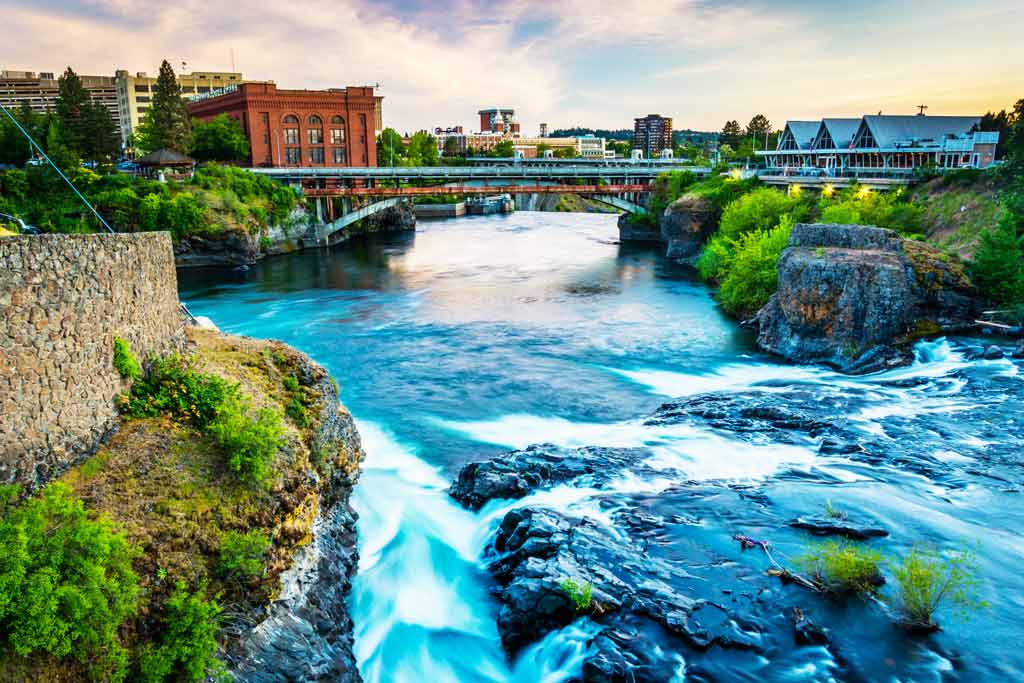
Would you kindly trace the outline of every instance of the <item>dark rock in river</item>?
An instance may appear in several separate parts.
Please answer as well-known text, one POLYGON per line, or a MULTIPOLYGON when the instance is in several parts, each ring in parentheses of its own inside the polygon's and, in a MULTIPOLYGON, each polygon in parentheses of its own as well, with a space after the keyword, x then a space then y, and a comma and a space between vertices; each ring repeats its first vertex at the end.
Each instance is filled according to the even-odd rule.
POLYGON ((1018 359, 1024 358, 1024 340, 1021 340, 1012 355, 1013 358, 1018 359))
POLYGON ((982 351, 979 355, 980 358, 988 360, 996 360, 1001 359, 1005 356, 1002 350, 999 346, 994 345, 990 345, 982 351))
POLYGON ((759 329, 758 345, 763 349, 800 363, 824 363, 846 373, 870 372, 910 362, 909 342, 920 336, 969 327, 975 312, 974 290, 962 267, 940 251, 919 242, 901 239, 894 231, 855 225, 797 224, 779 262, 778 290, 756 316, 759 329))
POLYGON ((604 482, 613 474, 649 455, 645 449, 623 449, 592 447, 573 449, 561 448, 550 444, 532 445, 525 450, 511 452, 501 458, 467 465, 460 472, 457 480, 450 489, 450 495, 464 506, 472 510, 478 510, 487 502, 494 499, 520 499, 536 489, 589 476, 592 484, 597 485, 604 482))
POLYGON ((816 535, 837 535, 856 540, 866 540, 872 538, 888 536, 888 531, 882 528, 859 524, 845 518, 823 517, 801 517, 790 522, 789 526, 809 531, 816 535))
POLYGON ((656 221, 650 222, 638 220, 633 214, 627 213, 622 213, 618 219, 618 225, 620 241, 625 242, 662 242, 661 233, 656 221))
POLYGON ((659 223, 662 240, 666 243, 666 256, 681 262, 694 263, 699 255, 704 244, 717 227, 709 202, 705 199, 688 195, 684 195, 670 204, 659 219, 659 223))

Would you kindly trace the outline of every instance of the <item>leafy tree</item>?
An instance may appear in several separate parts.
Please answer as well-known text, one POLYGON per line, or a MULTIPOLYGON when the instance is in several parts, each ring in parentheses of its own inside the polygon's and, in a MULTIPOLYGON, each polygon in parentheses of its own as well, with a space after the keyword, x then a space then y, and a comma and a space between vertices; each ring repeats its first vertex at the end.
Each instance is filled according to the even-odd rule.
POLYGON ((456 157, 460 156, 460 151, 458 141, 454 136, 448 136, 445 140, 443 154, 446 157, 456 157))
POLYGON ((554 157, 564 159, 569 159, 578 157, 575 148, 567 147, 561 147, 554 151, 554 157))
POLYGON ((514 147, 511 140, 501 140, 492 150, 490 154, 491 157, 500 158, 508 158, 514 156, 514 147))
POLYGON ((402 137, 395 129, 386 127, 378 137, 377 144, 378 166, 400 166, 405 156, 405 149, 402 137))
POLYGON ((724 125, 719 138, 720 147, 726 145, 734 149, 739 146, 743 133, 741 128, 736 120, 730 120, 724 125))
POLYGON ((1015 118, 1013 110, 1008 113, 1005 109, 997 113, 993 112, 987 112, 982 118, 980 123, 977 127, 978 130, 996 132, 1000 134, 996 150, 995 159, 1004 159, 1008 140, 1013 130, 1014 118, 1015 118))
POLYGON ((137 131, 137 143, 140 151, 149 152, 164 148, 183 153, 188 151, 191 141, 191 122, 181 90, 172 68, 168 62, 163 60, 153 93, 151 105, 137 131))
POLYGON ((1009 117, 1012 123, 1012 127, 1007 136, 1005 147, 1005 157, 1012 173, 1015 177, 1018 184, 1024 183, 1024 133, 1024 97, 1016 102, 1012 113, 1009 117))
POLYGON ((425 131, 420 131, 413 134, 410 139, 406 154, 407 165, 414 166, 432 166, 437 165, 438 159, 437 139, 425 131))
POLYGON ((191 156, 200 161, 239 161, 248 159, 250 152, 249 143, 239 122, 225 114, 221 114, 208 121, 195 120, 192 124, 192 143, 190 151, 191 156))

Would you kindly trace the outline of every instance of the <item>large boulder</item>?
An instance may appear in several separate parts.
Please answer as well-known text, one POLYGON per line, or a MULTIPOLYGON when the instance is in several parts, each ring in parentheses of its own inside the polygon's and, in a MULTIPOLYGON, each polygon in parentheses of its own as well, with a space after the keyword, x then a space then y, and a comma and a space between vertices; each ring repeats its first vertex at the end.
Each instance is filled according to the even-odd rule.
POLYGON ((658 224, 642 219, 629 213, 622 213, 618 219, 618 225, 620 241, 627 242, 661 242, 662 238, 658 224))
POLYGON ((919 242, 902 239, 894 231, 857 225, 797 224, 779 261, 778 291, 755 317, 759 330, 758 343, 761 348, 796 362, 827 364, 843 372, 864 373, 910 362, 909 342, 918 337, 968 327, 975 313, 974 290, 962 267, 940 251, 919 242))
POLYGON ((692 263, 696 261, 705 242, 717 228, 717 223, 709 202, 705 199, 691 195, 684 195, 670 204, 659 219, 661 238, 666 244, 666 256, 683 262, 692 263))

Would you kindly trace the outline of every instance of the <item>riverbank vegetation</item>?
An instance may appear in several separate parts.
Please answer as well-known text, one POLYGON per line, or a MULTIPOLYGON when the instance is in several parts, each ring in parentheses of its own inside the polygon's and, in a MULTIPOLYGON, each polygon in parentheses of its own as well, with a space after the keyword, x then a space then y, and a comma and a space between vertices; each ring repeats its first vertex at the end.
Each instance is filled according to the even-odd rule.
POLYGON ((318 446, 316 434, 327 397, 313 388, 326 377, 286 346, 190 329, 192 355, 139 362, 124 343, 117 353, 123 366, 149 365, 122 402, 126 416, 116 433, 96 453, 34 495, 18 502, 16 490, 6 487, 0 500, 0 680, 196 682, 219 678, 223 670, 217 658, 226 633, 234 633, 256 620, 278 591, 280 573, 290 566, 295 552, 309 542, 319 505, 319 488, 334 468, 353 468, 359 456, 334 443, 318 446), (282 418, 289 403, 297 399, 307 408, 303 422, 282 418), (263 415, 273 415, 273 430, 262 429, 263 415), (234 467, 235 461, 263 466, 234 467))
MULTIPOLYGON (((175 240, 196 236, 212 237, 232 232, 257 234, 270 226, 286 224, 292 211, 301 205, 301 198, 293 189, 243 169, 210 163, 198 168, 190 180, 163 183, 126 174, 102 173, 78 166, 68 169, 69 178, 117 232, 169 230, 175 240)), ((30 166, 25 169, 0 170, 0 212, 16 216, 43 232, 66 233, 97 232, 103 227, 51 168, 43 166, 30 166)))

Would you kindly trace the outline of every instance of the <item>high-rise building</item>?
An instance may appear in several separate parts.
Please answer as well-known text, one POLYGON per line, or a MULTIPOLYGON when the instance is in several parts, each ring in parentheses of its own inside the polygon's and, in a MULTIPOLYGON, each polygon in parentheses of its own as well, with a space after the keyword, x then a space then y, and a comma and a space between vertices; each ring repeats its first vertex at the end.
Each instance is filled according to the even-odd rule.
MULTIPOLYGON (((0 72, 0 103, 11 109, 21 108, 23 102, 27 102, 30 108, 37 113, 43 113, 54 110, 59 93, 58 78, 54 72, 38 72, 4 70, 0 72)), ((79 75, 82 84, 94 101, 100 103, 108 109, 120 133, 120 113, 115 78, 106 76, 79 75)))
MULTIPOLYGON (((134 76, 125 70, 117 70, 116 75, 116 95, 120 117, 120 126, 123 144, 127 147, 129 138, 138 127, 151 103, 157 79, 144 72, 137 72, 134 76)), ((242 83, 242 74, 237 72, 194 71, 190 73, 177 74, 176 78, 186 99, 196 95, 209 93, 242 83)))
POLYGON ((371 86, 352 86, 342 89, 320 90, 284 90, 269 82, 248 82, 204 95, 198 95, 188 103, 189 114, 205 121, 223 113, 239 122, 250 144, 252 166, 265 167, 297 166, 308 167, 364 167, 377 165, 375 126, 375 116, 381 101, 371 86))
POLYGON ((641 150, 648 159, 660 154, 663 149, 672 149, 673 145, 672 136, 672 117, 663 117, 657 114, 650 114, 645 117, 634 119, 634 133, 633 148, 641 150))
POLYGON ((540 123, 539 128, 539 136, 543 138, 543 137, 547 137, 548 133, 548 123, 540 123))

